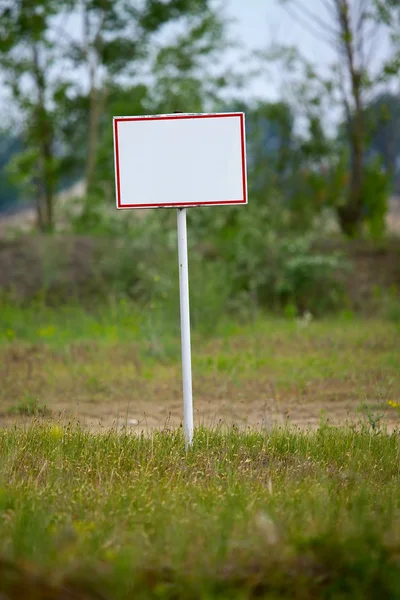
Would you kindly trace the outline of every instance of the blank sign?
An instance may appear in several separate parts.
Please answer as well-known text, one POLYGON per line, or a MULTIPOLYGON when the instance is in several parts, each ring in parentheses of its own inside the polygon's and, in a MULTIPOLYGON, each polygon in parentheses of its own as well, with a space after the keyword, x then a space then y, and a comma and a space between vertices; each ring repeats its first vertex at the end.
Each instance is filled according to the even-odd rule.
POLYGON ((219 114, 180 114, 139 117, 114 117, 114 144, 117 208, 185 207, 202 205, 247 204, 244 113, 223 113, 219 114))

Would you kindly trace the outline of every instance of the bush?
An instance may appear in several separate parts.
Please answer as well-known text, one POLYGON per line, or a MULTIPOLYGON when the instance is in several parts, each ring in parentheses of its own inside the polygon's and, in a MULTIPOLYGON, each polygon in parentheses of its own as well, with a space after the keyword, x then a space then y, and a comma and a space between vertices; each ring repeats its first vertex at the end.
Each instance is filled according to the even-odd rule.
POLYGON ((231 291, 231 306, 245 305, 253 311, 260 307, 280 311, 288 304, 293 305, 298 313, 309 311, 317 316, 344 306, 345 302, 343 276, 350 266, 339 252, 328 254, 315 250, 316 235, 308 232, 300 236, 285 225, 283 210, 280 221, 273 215, 270 206, 243 209, 236 219, 236 231, 231 231, 228 238, 226 230, 214 239, 215 249, 214 254, 229 274, 231 291))
MULTIPOLYGON (((206 331, 228 313, 245 318, 251 317, 259 308, 283 312, 288 304, 298 313, 309 311, 316 316, 343 306, 344 294, 341 275, 347 269, 344 259, 338 254, 325 254, 315 250, 315 235, 311 233, 299 234, 293 231, 277 196, 263 202, 258 201, 246 207, 236 207, 188 210, 188 221, 191 309, 193 326, 206 331)), ((63 234, 48 237, 26 236, 13 242, 0 257, 0 266, 4 263, 0 284, 3 290, 14 290, 26 301, 38 296, 52 303, 64 303, 75 299, 91 304, 112 297, 126 297, 162 312, 163 318, 175 321, 179 311, 178 269, 175 211, 147 211, 141 214, 124 213, 128 219, 116 218, 108 222, 108 228, 96 229, 94 235, 63 234), (7 264, 14 264, 14 269, 7 268, 7 264)))

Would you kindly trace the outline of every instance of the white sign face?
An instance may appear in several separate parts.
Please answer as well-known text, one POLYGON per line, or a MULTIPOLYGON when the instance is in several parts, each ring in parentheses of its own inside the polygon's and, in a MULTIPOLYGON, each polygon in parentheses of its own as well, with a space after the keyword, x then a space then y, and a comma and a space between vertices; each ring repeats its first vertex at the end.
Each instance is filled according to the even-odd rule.
POLYGON ((133 208, 184 207, 204 205, 238 205, 247 203, 245 136, 244 113, 222 113, 218 114, 179 114, 114 118, 114 146, 117 208, 124 209, 133 208))

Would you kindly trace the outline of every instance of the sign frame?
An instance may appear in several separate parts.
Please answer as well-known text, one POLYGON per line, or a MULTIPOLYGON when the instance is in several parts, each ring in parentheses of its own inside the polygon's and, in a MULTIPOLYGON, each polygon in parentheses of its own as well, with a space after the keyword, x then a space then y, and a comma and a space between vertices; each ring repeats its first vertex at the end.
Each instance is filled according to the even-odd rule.
POLYGON ((161 208, 185 208, 202 206, 246 205, 248 201, 247 194, 247 174, 246 155, 245 132, 245 116, 243 112, 227 112, 225 113, 180 113, 140 116, 114 117, 113 122, 114 156, 116 191, 116 205, 119 210, 134 209, 161 208), (214 199, 210 198, 206 200, 197 202, 162 202, 157 203, 135 202, 126 203, 122 201, 122 183, 120 141, 120 124, 126 122, 178 121, 181 120, 231 119, 239 119, 240 139, 241 197, 230 199, 226 198, 214 199))

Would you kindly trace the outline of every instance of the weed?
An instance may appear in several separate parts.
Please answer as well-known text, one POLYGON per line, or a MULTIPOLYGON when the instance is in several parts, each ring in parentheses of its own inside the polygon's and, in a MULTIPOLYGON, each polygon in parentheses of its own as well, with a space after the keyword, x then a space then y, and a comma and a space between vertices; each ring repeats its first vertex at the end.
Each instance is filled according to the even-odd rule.
POLYGON ((362 428, 369 429, 373 432, 378 433, 381 429, 382 425, 382 421, 384 417, 384 413, 375 406, 367 403, 363 401, 358 407, 357 411, 360 416, 360 423, 362 428))
POLYGON ((400 402, 397 402, 392 400, 388 402, 388 406, 392 409, 394 409, 397 413, 399 419, 400 417, 400 402))
POLYGON ((15 405, 8 408, 7 413, 10 415, 16 415, 33 417, 36 416, 47 416, 51 414, 51 412, 45 405, 41 405, 35 397, 27 396, 15 405))

